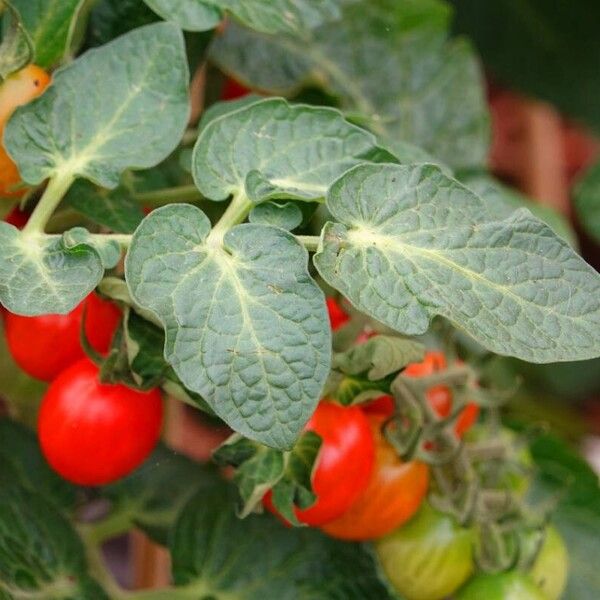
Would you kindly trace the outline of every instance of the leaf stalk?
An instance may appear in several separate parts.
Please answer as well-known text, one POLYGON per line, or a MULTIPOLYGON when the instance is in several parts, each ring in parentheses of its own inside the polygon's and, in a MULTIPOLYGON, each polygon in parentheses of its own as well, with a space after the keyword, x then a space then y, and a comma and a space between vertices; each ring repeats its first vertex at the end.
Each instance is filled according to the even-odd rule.
POLYGON ((31 215, 27 223, 23 229, 23 233, 30 233, 43 232, 46 225, 68 190, 74 181, 74 177, 70 175, 66 176, 56 176, 50 180, 40 200, 31 215))

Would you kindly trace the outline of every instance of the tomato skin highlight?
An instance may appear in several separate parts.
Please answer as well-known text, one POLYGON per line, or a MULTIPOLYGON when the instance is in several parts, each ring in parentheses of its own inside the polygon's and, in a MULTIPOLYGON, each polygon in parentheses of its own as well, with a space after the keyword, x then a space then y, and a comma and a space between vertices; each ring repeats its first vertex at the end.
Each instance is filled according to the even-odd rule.
POLYGON ((437 511, 424 502, 416 516, 394 532, 374 542, 375 550, 382 568, 393 588, 406 600, 442 600, 456 591, 472 574, 474 567, 472 552, 473 534, 470 530, 460 527, 453 518, 437 511))
POLYGON ((101 298, 96 293, 92 293, 72 311, 65 315, 54 314, 29 317, 14 314, 6 310, 5 317, 5 329, 8 347, 16 363, 32 377, 45 381, 52 381, 61 371, 86 355, 80 343, 80 331, 84 307, 86 307, 86 321, 85 326, 88 339, 95 350, 103 354, 107 352, 121 316, 120 309, 113 303, 101 298))
POLYGON ((547 596, 536 586, 529 576, 515 571, 493 574, 479 574, 469 581, 465 587, 461 589, 456 596, 456 600, 549 600, 547 596))
POLYGON ((327 297, 326 301, 331 327, 333 331, 337 330, 347 323, 350 319, 349 315, 342 309, 337 300, 331 297, 327 297))
POLYGON ((427 491, 429 482, 429 470, 426 464, 417 461, 405 462, 400 459, 392 446, 386 440, 381 430, 386 418, 379 415, 371 415, 369 419, 375 440, 375 465, 368 486, 348 510, 338 519, 324 525, 323 530, 333 537, 345 540, 360 541, 375 539, 389 533, 412 517, 421 505, 427 491))
MULTIPOLYGON (((16 108, 29 102, 43 93, 50 82, 50 76, 42 69, 35 65, 29 65, 8 77, 0 87, 0 143, 3 139, 4 129, 6 123, 16 108)), ((22 180, 15 164, 7 153, 2 143, 0 147, 0 197, 19 197, 24 194, 24 190, 13 190, 12 188, 22 180)))
POLYGON ((529 573, 529 575, 533 581, 546 596, 550 600, 559 600, 563 593, 567 583, 569 559, 567 549, 563 540, 557 530, 553 526, 549 526, 546 531, 545 538, 539 553, 529 573))
POLYGON ((138 467, 150 453, 159 439, 163 412, 161 396, 158 388, 147 392, 137 391, 120 384, 104 384, 99 381, 99 368, 86 358, 77 362, 61 373, 50 386, 42 401, 39 415, 38 434, 42 451, 48 462, 63 478, 80 485, 102 485, 119 479, 138 467))
MULTIPOLYGON (((374 467, 375 453, 375 444, 369 422, 363 412, 357 407, 344 407, 329 401, 321 401, 304 430, 316 432, 323 440, 317 459, 312 478, 313 490, 316 496, 315 504, 306 509, 295 509, 296 516, 301 523, 313 526, 319 526, 338 518, 350 507, 367 486, 374 467)), ((276 510, 272 503, 272 495, 269 490, 263 499, 264 506, 277 515, 276 510)))

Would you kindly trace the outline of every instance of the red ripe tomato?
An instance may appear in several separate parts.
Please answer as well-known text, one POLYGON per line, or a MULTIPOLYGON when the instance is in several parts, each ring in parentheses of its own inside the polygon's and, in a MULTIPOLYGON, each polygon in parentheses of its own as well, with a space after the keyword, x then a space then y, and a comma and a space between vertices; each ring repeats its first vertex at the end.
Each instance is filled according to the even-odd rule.
MULTIPOLYGON (((50 82, 50 76, 42 69, 34 65, 30 65, 5 79, 0 88, 0 141, 3 139, 4 126, 16 108, 31 101, 42 93, 50 82)), ((16 166, 3 147, 0 147, 0 197, 18 197, 23 195, 23 190, 14 190, 13 187, 20 182, 20 175, 16 166)))
MULTIPOLYGON (((295 509, 296 515, 300 522, 313 526, 322 525, 340 517, 354 502, 367 486, 374 466, 375 452, 375 445, 370 425, 364 413, 358 407, 344 407, 328 401, 321 401, 304 430, 315 432, 323 439, 312 478, 313 490, 316 496, 315 504, 306 509, 295 509)), ((269 491, 263 499, 264 505, 272 512, 276 513, 269 491)))
POLYGON ((228 77, 225 81, 221 94, 221 99, 225 101, 230 100, 234 100, 245 96, 251 93, 251 90, 241 84, 233 78, 228 77))
POLYGON ((367 487, 349 509, 338 519, 324 525, 323 530, 333 537, 346 540, 360 541, 378 538, 389 533, 411 518, 420 506, 428 489, 429 477, 429 468, 419 461, 403 462, 394 449, 385 439, 381 430, 386 417, 379 415, 371 415, 369 419, 376 442, 375 466, 367 487))
POLYGON ((5 330, 9 349, 16 363, 27 373, 33 377, 46 381, 51 381, 62 371, 85 355, 80 343, 80 331, 84 305, 87 309, 85 327, 87 337, 94 349, 103 354, 107 352, 120 319, 120 310, 115 304, 104 300, 93 292, 72 311, 65 315, 54 314, 31 317, 18 315, 5 311, 5 330))
MULTIPOLYGON (((413 363, 408 365, 403 372, 405 376, 418 378, 428 376, 446 369, 447 365, 444 354, 440 352, 431 351, 426 353, 424 360, 419 363, 413 363)), ((432 407, 440 417, 445 418, 450 415, 452 408, 452 397, 451 390, 446 386, 445 385, 434 386, 427 391, 427 397, 429 402, 432 407)), ((479 408, 477 404, 473 403, 468 403, 456 419, 454 427, 457 436, 462 437, 467 430, 476 422, 479 414, 479 408)))
POLYGON ((4 221, 10 224, 19 229, 22 229, 28 221, 29 215, 27 212, 23 211, 18 207, 16 207, 5 217, 4 221))
POLYGON ((326 300, 327 307, 329 315, 332 330, 336 330, 346 324, 350 319, 349 315, 347 315, 334 298, 329 297, 326 300))
POLYGON ((79 485, 102 485, 116 480, 126 475, 142 463, 152 450, 159 438, 163 413, 160 393, 157 388, 149 392, 141 392, 119 384, 104 384, 99 381, 99 369, 89 359, 85 358, 72 365, 58 376, 50 386, 42 401, 39 415, 38 434, 43 453, 51 466, 64 478, 79 485))

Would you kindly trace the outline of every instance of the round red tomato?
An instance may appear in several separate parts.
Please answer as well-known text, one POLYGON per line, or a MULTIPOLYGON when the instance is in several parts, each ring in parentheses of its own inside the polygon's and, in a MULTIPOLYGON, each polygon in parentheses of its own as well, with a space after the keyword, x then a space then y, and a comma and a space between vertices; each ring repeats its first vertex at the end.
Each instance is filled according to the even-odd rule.
POLYGON ((340 539, 360 541, 378 538, 392 531, 412 517, 421 504, 427 491, 429 479, 429 471, 426 465, 418 461, 402 462, 394 449, 386 440, 381 429, 386 417, 372 414, 369 419, 376 442, 375 465, 368 486, 348 510, 339 518, 323 526, 323 530, 332 536, 340 539))
POLYGON ((149 392, 141 392, 119 384, 104 384, 99 381, 99 369, 89 359, 85 358, 72 365, 60 374, 49 387, 41 403, 38 426, 38 436, 43 453, 50 465, 64 478, 79 485, 102 485, 116 480, 126 475, 142 463, 152 450, 159 438, 163 413, 160 393, 157 388, 149 392))
POLYGON ((72 311, 65 315, 54 314, 31 317, 18 315, 5 311, 5 331, 9 349, 16 363, 27 373, 33 377, 46 381, 51 381, 63 370, 85 355, 80 343, 80 331, 84 306, 87 306, 85 328, 88 339, 95 350, 103 354, 107 352, 120 319, 120 310, 115 304, 105 300, 92 293, 72 311))
POLYGON ((30 215, 27 212, 23 211, 18 207, 13 208, 11 212, 5 217, 4 221, 10 224, 19 229, 23 228, 27 222, 30 215))
POLYGON ((241 98, 251 93, 251 90, 240 83, 233 78, 227 77, 223 86, 221 94, 221 99, 225 101, 229 100, 233 100, 241 98))
MULTIPOLYGON (((315 504, 306 509, 295 509, 296 515, 300 522, 314 526, 322 525, 339 517, 350 507, 367 486, 374 466, 375 446, 370 424, 363 412, 358 407, 344 407, 328 401, 321 401, 305 429, 316 433, 323 439, 312 478, 313 490, 316 496, 315 504)), ((264 504, 270 511, 276 512, 271 499, 271 491, 265 495, 264 504)))
POLYGON ((341 307, 337 301, 333 298, 329 297, 326 301, 328 312, 332 330, 337 330, 348 322, 350 318, 341 307))
MULTIPOLYGON (((402 373, 408 377, 425 377, 444 370, 447 368, 447 364, 446 359, 443 353, 434 351, 429 351, 422 362, 409 364, 402 373)), ((451 414, 452 408, 452 395, 451 391, 446 385, 432 386, 427 392, 427 396, 429 403, 436 412, 442 418, 446 418, 451 414)), ((468 403, 458 416, 453 427, 458 437, 462 437, 467 430, 476 422, 479 414, 479 408, 477 404, 473 403, 468 403)))
MULTIPOLYGON (((10 76, 0 85, 0 141, 3 139, 4 126, 16 108, 31 101, 42 93, 50 82, 50 76, 42 69, 34 65, 30 65, 10 76)), ((0 147, 0 197, 17 197, 23 195, 23 190, 16 190, 12 188, 20 182, 20 175, 16 166, 3 147, 0 147)))

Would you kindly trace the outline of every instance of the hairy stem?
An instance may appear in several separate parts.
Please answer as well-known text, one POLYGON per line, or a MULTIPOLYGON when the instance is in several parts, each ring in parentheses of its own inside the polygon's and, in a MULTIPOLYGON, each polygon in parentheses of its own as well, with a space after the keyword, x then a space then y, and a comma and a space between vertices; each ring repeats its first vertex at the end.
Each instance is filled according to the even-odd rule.
POLYGON ((317 252, 320 241, 320 237, 318 236, 296 235, 296 239, 310 252, 317 252))
POLYGON ((204 197, 195 185, 188 185, 145 192, 134 193, 134 198, 140 203, 148 206, 157 207, 177 202, 190 202, 203 200, 204 197))
POLYGON ((130 234, 120 234, 112 233, 110 234, 90 234, 92 239, 97 239, 102 241, 106 241, 110 240, 115 241, 120 244, 121 247, 125 249, 129 247, 133 236, 130 234))
POLYGON ((207 242, 210 246, 217 247, 221 247, 226 233, 234 226, 244 221, 252 208, 252 204, 246 196, 244 191, 239 191, 233 198, 218 222, 213 228, 208 237, 207 242))
POLYGON ((23 230, 24 233, 29 233, 42 232, 50 218, 75 179, 71 176, 57 176, 50 180, 40 200, 35 208, 23 230))

